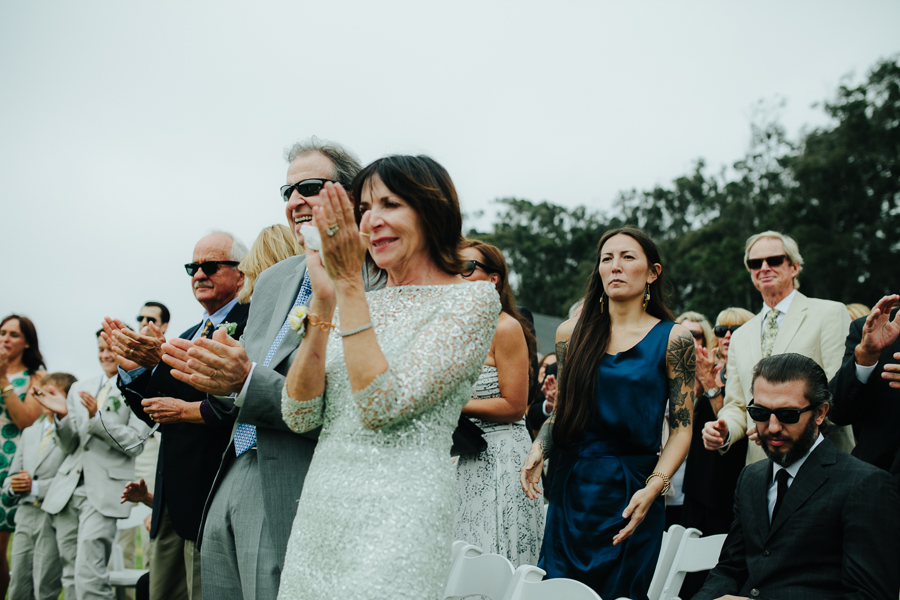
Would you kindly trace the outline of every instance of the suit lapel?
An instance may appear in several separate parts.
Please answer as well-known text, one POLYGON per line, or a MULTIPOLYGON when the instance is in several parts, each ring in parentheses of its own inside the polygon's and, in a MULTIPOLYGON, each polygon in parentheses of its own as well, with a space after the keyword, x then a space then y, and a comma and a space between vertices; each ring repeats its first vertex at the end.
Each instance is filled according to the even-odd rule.
POLYGON ((183 333, 180 337, 182 339, 191 340, 196 333, 200 327, 204 325, 204 321, 196 325, 183 333))
POLYGON ((796 478, 790 486, 777 516, 769 530, 767 538, 772 536, 791 516, 799 508, 828 480, 827 472, 824 467, 835 463, 836 448, 825 439, 810 455, 797 474, 796 478))
POLYGON ((761 318, 758 314, 745 324, 745 327, 749 327, 750 333, 750 342, 749 346, 750 350, 750 365, 755 365, 762 359, 761 348, 761 318))
MULTIPOLYGON (((273 312, 273 317, 270 322, 269 334, 267 338, 268 345, 266 351, 271 347, 296 299, 306 271, 305 262, 302 269, 298 269, 292 277, 286 278, 282 286, 277 304, 273 312)), ((273 368, 288 356, 299 344, 299 339, 293 331, 289 329, 269 363, 269 367, 273 368)))
POLYGON ((762 474, 757 483, 753 486, 751 504, 753 509, 752 520, 757 524, 758 528, 759 539, 766 539, 770 534, 768 504, 768 489, 772 479, 772 462, 767 460, 766 468, 762 469, 762 474))
POLYGON ((807 314, 808 305, 807 298, 798 291, 788 310, 781 325, 773 347, 773 355, 782 354, 786 351, 791 341, 798 331, 807 314))

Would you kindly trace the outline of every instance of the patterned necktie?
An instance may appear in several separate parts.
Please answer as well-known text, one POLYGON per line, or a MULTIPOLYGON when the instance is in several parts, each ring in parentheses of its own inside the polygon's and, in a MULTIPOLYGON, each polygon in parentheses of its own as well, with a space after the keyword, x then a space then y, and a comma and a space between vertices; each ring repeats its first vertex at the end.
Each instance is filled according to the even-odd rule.
POLYGON ((42 459, 49 447, 53 433, 54 427, 51 425, 45 428, 42 438, 40 442, 38 456, 38 462, 42 459))
MULTIPOLYGON (((239 423, 235 432, 234 443, 236 457, 238 457, 257 444, 256 428, 253 424, 239 423)), ((284 322, 268 352, 262 364, 263 367, 268 367, 274 355, 290 328, 289 319, 286 317, 284 322)), ((308 270, 305 275, 299 291, 291 310, 302 304, 306 304, 312 292, 309 274, 308 270)))
POLYGON ((210 337, 210 333, 213 328, 213 325, 210 319, 208 319, 205 325, 203 330, 200 335, 200 337, 210 337))
POLYGON ((773 509, 770 523, 774 523, 788 489, 788 482, 790 475, 786 469, 782 469, 774 476, 777 484, 777 495, 775 504, 773 509))
POLYGON ((761 343, 762 357, 767 358, 771 356, 779 329, 777 318, 781 313, 778 309, 773 309, 768 312, 764 323, 761 343))
POLYGON ((112 380, 108 380, 103 386, 99 392, 97 398, 97 411, 101 410, 110 394, 112 389, 112 380))

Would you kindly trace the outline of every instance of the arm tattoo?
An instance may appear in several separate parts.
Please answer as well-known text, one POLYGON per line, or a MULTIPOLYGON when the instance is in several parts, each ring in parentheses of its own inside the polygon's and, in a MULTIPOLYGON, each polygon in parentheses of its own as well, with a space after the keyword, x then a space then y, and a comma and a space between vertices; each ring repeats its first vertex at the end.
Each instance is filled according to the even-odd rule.
POLYGON ((696 359, 694 343, 692 337, 685 333, 670 341, 667 351, 667 361, 673 375, 668 380, 669 392, 669 420, 671 428, 686 427, 691 427, 692 411, 694 396, 696 359))

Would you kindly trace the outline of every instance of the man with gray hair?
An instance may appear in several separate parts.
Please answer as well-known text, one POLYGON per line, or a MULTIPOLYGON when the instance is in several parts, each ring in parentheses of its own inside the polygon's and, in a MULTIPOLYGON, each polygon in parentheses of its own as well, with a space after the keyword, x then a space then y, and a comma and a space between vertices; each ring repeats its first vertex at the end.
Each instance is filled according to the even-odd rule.
MULTIPOLYGON (((723 406, 717 414, 717 420, 706 423, 702 434, 705 447, 709 450, 727 451, 730 445, 747 435, 754 443, 748 444, 746 463, 750 464, 765 458, 753 421, 749 418, 746 408, 751 397, 750 384, 754 367, 762 359, 774 355, 793 352, 812 358, 831 378, 842 364, 844 342, 850 325, 850 315, 843 304, 826 300, 809 298, 798 291, 803 262, 796 242, 791 237, 775 231, 766 231, 752 236, 746 241, 744 261, 754 286, 760 292, 763 302, 763 310, 733 333, 729 348, 723 406)), ((827 436, 841 450, 849 453, 855 445, 850 427, 829 427, 827 436)), ((708 390, 707 395, 712 398, 723 390, 708 390)))
POLYGON ((694 600, 745 598, 790 598, 798 600, 847 599, 895 599, 900 591, 900 499, 896 484, 888 473, 839 451, 819 432, 832 401, 825 372, 814 360, 792 352, 761 359, 752 372, 750 416, 756 423, 763 450, 768 459, 744 468, 738 481, 734 500, 734 519, 715 567, 694 600))
MULTIPOLYGON (((213 407, 225 413, 237 409, 237 424, 206 507, 202 534, 203 589, 208 598, 231 600, 276 599, 291 528, 303 484, 315 448, 318 430, 303 435, 292 432, 282 420, 281 395, 286 375, 294 359, 299 339, 286 320, 291 309, 301 304, 308 304, 312 291, 305 255, 288 258, 263 272, 256 282, 248 324, 240 344, 220 337, 189 343, 179 339, 164 347, 174 375, 205 392, 219 396, 213 407)), ((285 153, 288 164, 286 184, 280 188, 288 223, 299 243, 303 244, 302 225, 314 225, 312 208, 306 199, 318 194, 328 180, 348 188, 361 167, 357 158, 341 145, 313 138, 296 144, 285 153)), ((368 289, 384 284, 366 278, 368 289)))
MULTIPOLYGON (((149 502, 153 507, 150 536, 153 541, 149 597, 154 600, 198 600, 202 598, 201 559, 197 543, 204 506, 217 472, 218 460, 229 444, 234 415, 223 415, 211 410, 206 394, 172 377, 170 366, 162 362, 163 330, 149 319, 139 334, 128 330, 118 321, 106 318, 104 337, 110 341, 119 357, 120 368, 117 384, 132 412, 149 425, 159 424, 161 436, 157 459, 157 475, 153 491, 142 479, 124 486, 122 501, 149 502)), ((204 308, 201 321, 180 335, 185 342, 210 337, 219 330, 221 335, 239 338, 247 322, 250 305, 238 303, 237 294, 243 284, 244 276, 236 266, 247 251, 245 246, 230 234, 218 231, 202 237, 195 246, 192 261, 184 266, 196 299, 204 308)))

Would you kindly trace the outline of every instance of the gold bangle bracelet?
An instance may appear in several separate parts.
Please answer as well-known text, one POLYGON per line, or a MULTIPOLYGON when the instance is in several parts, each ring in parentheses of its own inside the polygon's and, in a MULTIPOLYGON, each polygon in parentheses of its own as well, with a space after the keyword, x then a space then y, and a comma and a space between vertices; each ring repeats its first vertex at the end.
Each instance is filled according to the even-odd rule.
POLYGON ((0 396, 4 396, 9 393, 9 392, 14 391, 14 386, 11 384, 9 384, 0 391, 0 396))
POLYGON ((660 495, 665 495, 668 491, 670 487, 670 478, 663 473, 654 471, 645 481, 645 485, 649 484, 649 481, 654 477, 658 477, 662 479, 664 483, 664 487, 660 493, 660 495))

